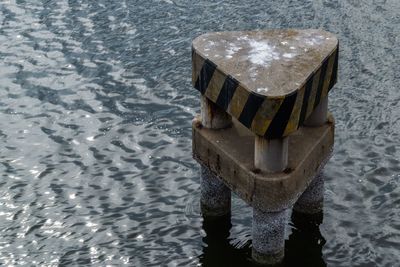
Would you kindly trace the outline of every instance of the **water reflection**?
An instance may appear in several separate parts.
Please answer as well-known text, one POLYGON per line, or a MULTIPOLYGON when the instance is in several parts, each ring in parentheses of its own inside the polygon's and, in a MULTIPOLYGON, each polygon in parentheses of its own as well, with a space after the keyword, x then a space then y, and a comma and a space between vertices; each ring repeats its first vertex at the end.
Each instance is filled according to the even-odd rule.
POLYGON ((199 260, 202 266, 252 266, 251 257, 251 249, 250 244, 246 244, 243 248, 236 248, 230 244, 230 230, 232 226, 230 214, 219 219, 203 219, 203 229, 207 235, 203 239, 203 254, 201 255, 199 260))
MULTIPOLYGON (((323 214, 321 213, 314 215, 306 215, 293 211, 290 224, 292 232, 285 242, 285 257, 284 262, 278 266, 309 266, 318 267, 327 266, 323 258, 322 249, 326 242, 320 231, 319 227, 323 220, 323 214)), ((201 266, 259 266, 251 260, 251 242, 240 248, 236 248, 234 245, 230 244, 230 232, 232 225, 229 215, 217 220, 204 219, 203 224, 203 229, 207 235, 203 239, 203 253, 199 258, 201 266)))
POLYGON ((327 266, 323 258, 322 249, 326 242, 326 240, 321 234, 319 226, 323 220, 323 212, 313 215, 309 215, 303 214, 293 211, 291 219, 291 224, 292 232, 285 244, 285 266, 309 266, 318 267, 327 266))

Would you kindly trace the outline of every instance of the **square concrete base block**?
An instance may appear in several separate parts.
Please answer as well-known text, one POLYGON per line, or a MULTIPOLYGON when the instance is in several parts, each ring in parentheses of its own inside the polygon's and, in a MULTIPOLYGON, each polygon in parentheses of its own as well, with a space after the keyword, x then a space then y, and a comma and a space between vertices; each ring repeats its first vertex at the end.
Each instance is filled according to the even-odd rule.
POLYGON ((334 122, 333 117, 329 115, 327 123, 319 127, 300 127, 296 132, 289 136, 288 168, 282 173, 264 173, 254 167, 254 134, 235 120, 230 128, 215 130, 203 128, 199 117, 193 120, 193 156, 198 162, 207 167, 225 183, 229 188, 250 205, 262 211, 271 212, 278 212, 291 207, 305 190, 330 157, 334 142, 334 122))

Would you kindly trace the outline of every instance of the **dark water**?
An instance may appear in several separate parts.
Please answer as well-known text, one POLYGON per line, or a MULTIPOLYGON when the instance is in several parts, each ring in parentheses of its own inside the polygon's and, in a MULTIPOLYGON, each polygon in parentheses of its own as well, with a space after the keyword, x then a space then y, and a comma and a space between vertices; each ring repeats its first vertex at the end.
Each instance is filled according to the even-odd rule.
POLYGON ((341 42, 340 81, 331 94, 331 110, 337 121, 335 152, 324 172, 326 184, 324 220, 319 228, 304 229, 293 219, 287 230, 285 265, 293 266, 399 266, 400 256, 400 59, 400 2, 396 0, 213 1, 153 0, 145 1, 1 0, 0 5, 0 160, 1 164, 0 195, 0 266, 86 266, 250 266, 251 236, 251 210, 238 198, 233 198, 232 225, 228 223, 217 231, 202 221, 199 210, 199 167, 191 157, 191 120, 199 110, 198 94, 191 86, 190 44, 193 37, 208 31, 280 28, 322 28, 337 34, 341 42))

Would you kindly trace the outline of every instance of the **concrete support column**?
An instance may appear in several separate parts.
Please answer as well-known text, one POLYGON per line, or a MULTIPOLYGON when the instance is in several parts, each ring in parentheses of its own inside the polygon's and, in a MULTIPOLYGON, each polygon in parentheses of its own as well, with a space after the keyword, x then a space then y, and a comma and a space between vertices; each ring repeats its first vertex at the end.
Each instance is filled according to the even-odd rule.
POLYGON ((278 212, 265 212, 253 207, 252 243, 252 257, 258 264, 269 264, 271 265, 276 264, 282 261, 284 257, 285 229, 288 219, 288 212, 285 210, 278 212))
POLYGON ((328 97, 325 97, 314 110, 304 123, 305 126, 309 126, 311 127, 316 126, 320 126, 326 123, 327 119, 328 105, 328 97))
POLYGON ((232 123, 232 121, 231 116, 212 102, 207 98, 203 96, 201 96, 201 120, 203 127, 213 129, 221 129, 229 127, 232 123))
POLYGON ((316 214, 322 212, 323 208, 324 192, 324 180, 322 174, 318 174, 311 183, 305 191, 300 197, 295 204, 293 208, 296 211, 305 214, 316 214))
MULTIPOLYGON (((231 192, 229 188, 205 166, 201 166, 201 208, 203 216, 208 217, 219 217, 230 214, 231 206, 231 192)), ((229 127, 232 123, 231 116, 221 109, 215 104, 205 97, 201 95, 201 119, 203 127, 217 130, 229 127)))
POLYGON ((229 188, 217 177, 209 171, 208 167, 201 166, 201 200, 200 198, 202 215, 206 217, 220 217, 225 215, 230 214, 231 206, 231 192, 229 188))
MULTIPOLYGON (((320 172, 313 180, 306 190, 299 198, 294 206, 294 211, 305 214, 316 214, 322 212, 323 208, 324 192, 324 181, 323 177, 320 172)), ((327 119, 328 103, 328 97, 324 98, 305 122, 304 125, 310 127, 315 127, 320 126, 326 123, 327 119)))
POLYGON ((273 139, 269 140, 262 137, 256 135, 255 140, 255 156, 254 160, 255 168, 257 168, 264 172, 281 172, 285 170, 287 166, 288 162, 288 137, 284 137, 280 139, 273 139))

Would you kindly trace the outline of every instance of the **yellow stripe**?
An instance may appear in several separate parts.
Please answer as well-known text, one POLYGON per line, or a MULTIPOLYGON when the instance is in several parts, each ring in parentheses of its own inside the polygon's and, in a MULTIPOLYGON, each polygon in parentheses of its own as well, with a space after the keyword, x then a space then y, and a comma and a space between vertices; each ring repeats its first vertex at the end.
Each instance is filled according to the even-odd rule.
POLYGON ((330 81, 332 77, 333 66, 335 61, 335 58, 337 51, 336 49, 335 52, 330 56, 326 73, 325 78, 321 95, 321 100, 325 98, 327 96, 329 87, 330 81))
POLYGON ((228 113, 230 113, 233 117, 238 118, 239 118, 242 111, 245 105, 250 94, 249 92, 240 85, 239 85, 236 90, 228 107, 228 113))
POLYGON ((217 69, 216 69, 210 81, 207 89, 205 93, 205 94, 212 102, 216 103, 220 92, 224 83, 226 76, 223 74, 217 69))
POLYGON ((290 117, 288 123, 286 127, 283 135, 285 136, 297 130, 299 122, 303 101, 305 90, 305 86, 303 86, 298 92, 297 94, 295 103, 290 117))
POLYGON ((194 52, 192 60, 192 83, 194 87, 195 85, 195 84, 197 80, 204 63, 205 60, 201 57, 195 52, 194 52))
POLYGON ((258 110, 252 122, 251 126, 251 130, 257 134, 257 135, 264 136, 269 126, 279 109, 282 103, 284 98, 276 99, 270 99, 266 98, 258 110))
POLYGON ((309 115, 310 115, 314 108, 314 104, 318 88, 321 71, 321 68, 319 68, 319 69, 315 75, 313 76, 313 80, 312 87, 308 103, 307 110, 305 118, 307 119, 309 115))

